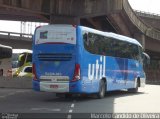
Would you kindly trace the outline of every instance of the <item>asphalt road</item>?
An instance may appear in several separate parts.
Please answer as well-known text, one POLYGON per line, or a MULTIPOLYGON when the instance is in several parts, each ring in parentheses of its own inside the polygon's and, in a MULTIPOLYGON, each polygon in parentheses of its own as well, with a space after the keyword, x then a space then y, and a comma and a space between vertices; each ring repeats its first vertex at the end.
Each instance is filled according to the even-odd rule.
POLYGON ((77 116, 85 116, 85 114, 94 113, 160 113, 160 85, 146 85, 145 89, 141 87, 138 93, 129 93, 125 91, 116 91, 107 93, 105 98, 103 99, 96 99, 96 98, 92 96, 86 97, 79 97, 67 98, 67 99, 63 97, 59 98, 54 95, 53 93, 39 92, 32 91, 31 89, 11 89, 1 88, 0 91, 0 112, 4 114, 2 115, 1 113, 1 118, 6 115, 9 114, 25 113, 25 115, 32 115, 33 118, 35 116, 32 114, 39 115, 37 119, 41 117, 42 119, 46 116, 51 118, 55 115, 66 118, 70 119, 74 118, 74 114, 80 114, 77 116), (49 115, 44 115, 47 114, 49 115))

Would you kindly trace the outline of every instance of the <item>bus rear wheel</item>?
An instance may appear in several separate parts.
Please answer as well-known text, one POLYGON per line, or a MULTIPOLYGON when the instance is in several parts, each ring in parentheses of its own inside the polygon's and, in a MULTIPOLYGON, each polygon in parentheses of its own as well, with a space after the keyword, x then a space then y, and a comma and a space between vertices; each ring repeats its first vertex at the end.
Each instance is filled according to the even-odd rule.
POLYGON ((102 80, 100 81, 99 92, 98 91, 97 96, 100 100, 101 99, 105 97, 106 89, 104 88, 106 88, 104 80, 102 80))

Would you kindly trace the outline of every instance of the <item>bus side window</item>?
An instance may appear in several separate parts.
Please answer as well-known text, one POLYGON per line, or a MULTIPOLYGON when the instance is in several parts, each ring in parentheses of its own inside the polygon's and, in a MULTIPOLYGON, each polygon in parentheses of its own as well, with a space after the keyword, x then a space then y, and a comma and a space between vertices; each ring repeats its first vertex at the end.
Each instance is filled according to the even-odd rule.
POLYGON ((139 52, 138 46, 136 45, 134 45, 133 50, 133 57, 134 59, 139 61, 140 63, 141 61, 141 56, 139 52))
POLYGON ((83 35, 84 44, 88 46, 89 44, 88 35, 89 34, 85 33, 83 35))
POLYGON ((110 38, 106 37, 104 38, 105 40, 105 45, 104 43, 106 55, 109 56, 113 56, 114 52, 113 51, 113 46, 114 40, 110 38))
POLYGON ((118 40, 114 40, 113 45, 113 49, 114 57, 121 57, 121 42, 118 40))
POLYGON ((91 33, 84 33, 83 35, 84 47, 87 51, 93 54, 97 54, 98 52, 98 46, 96 46, 97 41, 96 43, 97 36, 95 34, 91 33))

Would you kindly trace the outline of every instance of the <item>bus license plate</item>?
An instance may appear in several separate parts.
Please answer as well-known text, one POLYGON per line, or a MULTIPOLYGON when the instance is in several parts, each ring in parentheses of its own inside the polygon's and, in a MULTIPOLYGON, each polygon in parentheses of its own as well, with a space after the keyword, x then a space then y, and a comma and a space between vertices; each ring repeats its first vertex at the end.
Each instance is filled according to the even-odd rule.
POLYGON ((58 87, 58 85, 50 85, 50 89, 51 88, 57 89, 58 87))

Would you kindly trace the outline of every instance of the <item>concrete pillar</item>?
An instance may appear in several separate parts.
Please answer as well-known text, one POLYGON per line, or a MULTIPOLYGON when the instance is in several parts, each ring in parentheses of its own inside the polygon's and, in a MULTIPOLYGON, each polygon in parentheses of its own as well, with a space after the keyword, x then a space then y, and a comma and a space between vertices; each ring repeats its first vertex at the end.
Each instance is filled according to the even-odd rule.
POLYGON ((134 37, 137 41, 138 40, 143 47, 145 51, 145 35, 144 34, 136 33, 135 32, 134 37))
POLYGON ((68 16, 59 16, 51 15, 50 22, 50 24, 68 24, 79 25, 80 23, 80 18, 76 17, 68 16))

